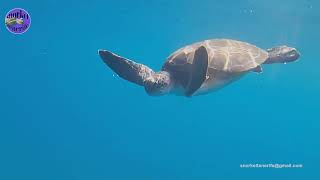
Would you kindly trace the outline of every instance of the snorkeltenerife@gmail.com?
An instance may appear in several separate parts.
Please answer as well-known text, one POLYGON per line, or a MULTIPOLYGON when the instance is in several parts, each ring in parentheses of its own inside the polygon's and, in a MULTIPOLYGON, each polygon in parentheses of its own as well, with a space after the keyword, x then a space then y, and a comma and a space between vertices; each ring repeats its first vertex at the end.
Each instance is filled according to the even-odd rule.
POLYGON ((253 164, 255 163, 249 163, 245 164, 240 164, 240 168, 273 168, 277 169, 288 168, 303 168, 303 164, 296 164, 290 163, 286 164, 272 163, 258 164, 260 163, 253 164))

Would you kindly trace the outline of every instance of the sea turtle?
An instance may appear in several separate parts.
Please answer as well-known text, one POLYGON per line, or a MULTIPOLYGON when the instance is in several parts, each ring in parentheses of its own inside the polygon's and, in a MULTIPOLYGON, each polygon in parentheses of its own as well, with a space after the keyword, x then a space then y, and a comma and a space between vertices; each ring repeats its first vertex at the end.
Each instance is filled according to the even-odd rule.
POLYGON ((99 49, 98 53, 106 64, 116 73, 124 79, 144 87, 148 94, 156 96, 171 93, 179 95, 183 95, 188 97, 207 93, 220 88, 238 79, 248 72, 253 71, 258 73, 262 72, 261 64, 284 63, 296 61, 300 57, 300 53, 295 48, 284 46, 280 46, 265 50, 259 48, 251 44, 235 40, 225 39, 211 39, 188 45, 176 51, 170 55, 159 72, 155 72, 150 68, 144 65, 135 62, 117 55, 109 51, 99 49))

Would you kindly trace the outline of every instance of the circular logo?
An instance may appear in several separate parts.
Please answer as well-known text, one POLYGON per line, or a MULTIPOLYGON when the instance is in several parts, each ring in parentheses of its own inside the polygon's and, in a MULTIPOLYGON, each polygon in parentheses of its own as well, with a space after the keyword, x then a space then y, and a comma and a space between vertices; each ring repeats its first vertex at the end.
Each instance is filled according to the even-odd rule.
POLYGON ((28 12, 25 10, 21 8, 17 8, 10 10, 6 15, 5 20, 5 24, 8 30, 13 33, 16 34, 21 34, 27 31, 29 28, 31 24, 31 18, 28 12))

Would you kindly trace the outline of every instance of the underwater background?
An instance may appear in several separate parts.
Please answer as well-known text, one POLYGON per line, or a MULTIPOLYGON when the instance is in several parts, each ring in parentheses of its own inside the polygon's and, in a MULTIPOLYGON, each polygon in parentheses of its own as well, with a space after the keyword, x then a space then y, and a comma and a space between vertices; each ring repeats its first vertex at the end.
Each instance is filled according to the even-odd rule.
POLYGON ((26 33, 19 35, 11 34, 3 23, 0 27, 0 169, 1 180, 106 179, 110 180, 177 179, 224 179, 319 179, 320 159, 320 69, 319 51, 320 35, 320 0, 208 0, 204 1, 190 0, 117 0, 99 1, 95 0, 67 1, 44 0, 14 1, 0 0, 0 12, 4 22, 5 15, 11 9, 18 7, 28 10, 32 19, 31 27, 26 33), (184 45, 211 38, 229 38, 248 42, 265 49, 278 45, 295 46, 301 53, 300 61, 294 63, 265 65, 262 74, 250 73, 241 79, 218 91, 207 95, 188 98, 170 95, 158 97, 149 97, 142 88, 119 78, 103 63, 97 53, 97 49, 106 49, 159 70, 168 55, 184 45), (239 168, 241 164, 302 163, 304 168, 239 168))

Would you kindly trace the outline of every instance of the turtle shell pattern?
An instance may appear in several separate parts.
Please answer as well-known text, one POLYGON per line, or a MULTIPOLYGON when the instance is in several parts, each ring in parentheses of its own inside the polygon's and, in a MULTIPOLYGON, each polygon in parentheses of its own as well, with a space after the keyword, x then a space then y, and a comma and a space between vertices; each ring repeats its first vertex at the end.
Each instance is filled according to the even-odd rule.
POLYGON ((179 49, 170 55, 165 63, 162 68, 162 70, 169 71, 178 82, 184 87, 185 87, 188 82, 188 67, 192 64, 195 51, 201 46, 203 46, 206 48, 208 55, 208 62, 207 77, 201 88, 207 90, 213 87, 222 85, 236 79, 245 73, 255 68, 266 61, 268 57, 268 53, 266 51, 248 43, 234 40, 224 39, 211 39, 189 45, 179 49))

